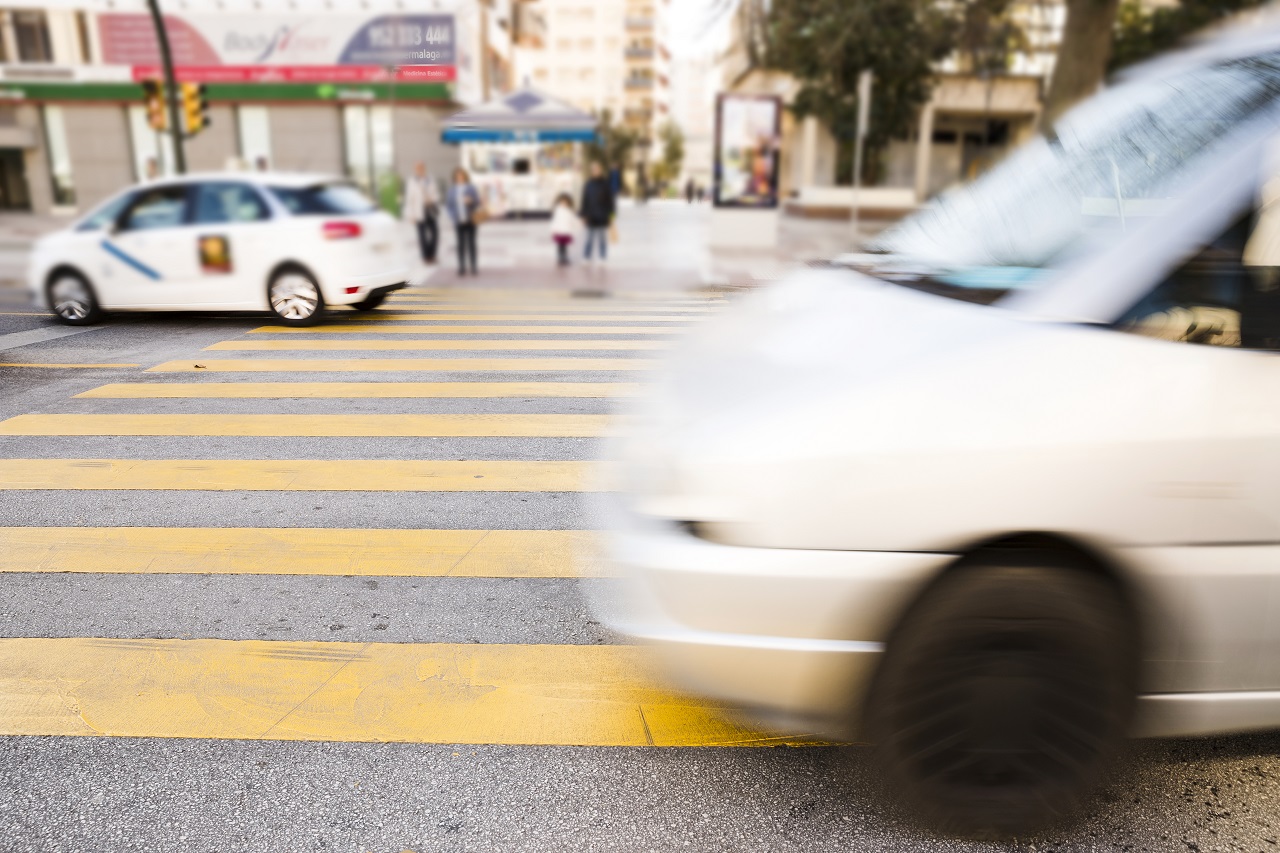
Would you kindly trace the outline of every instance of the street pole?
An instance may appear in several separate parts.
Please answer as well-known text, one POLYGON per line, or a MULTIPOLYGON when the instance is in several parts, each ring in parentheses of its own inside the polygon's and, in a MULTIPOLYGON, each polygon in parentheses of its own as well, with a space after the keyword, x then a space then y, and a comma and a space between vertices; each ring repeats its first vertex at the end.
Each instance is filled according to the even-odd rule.
POLYGON ((165 80, 166 99, 168 103, 170 130, 174 142, 175 167, 178 174, 185 174, 186 166, 178 93, 168 38, 159 7, 159 0, 148 0, 148 5, 155 29, 165 80))
POLYGON ((853 175, 853 190, 851 206, 851 229, 854 240, 859 241, 859 210, 863 153, 869 118, 873 73, 869 70, 862 70, 858 80, 858 109, 855 139, 853 175))

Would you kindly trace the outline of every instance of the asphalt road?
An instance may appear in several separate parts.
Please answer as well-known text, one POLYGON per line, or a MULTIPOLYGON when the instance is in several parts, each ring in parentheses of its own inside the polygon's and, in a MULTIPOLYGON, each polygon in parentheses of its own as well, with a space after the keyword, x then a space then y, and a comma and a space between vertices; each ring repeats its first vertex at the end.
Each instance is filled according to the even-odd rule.
MULTIPOLYGON (((598 577, 416 574, 156 570, 140 562, 137 571, 100 570, 117 554, 88 549, 70 571, 33 571, 28 551, 0 552, 0 638, 134 640, 76 646, 46 687, 61 702, 16 707, 1 694, 26 688, 16 665, 57 670, 41 644, 0 658, 0 728, 37 732, 86 721, 109 735, 8 735, 0 739, 0 851, 402 851, 505 850, 1086 851, 1275 850, 1280 843, 1280 735, 1135 744, 1082 823, 1063 832, 1006 844, 960 843, 927 835, 884 798, 860 747, 575 746, 540 743, 368 743, 340 737, 302 740, 191 735, 180 716, 241 714, 234 702, 278 689, 268 678, 232 692, 207 685, 241 672, 214 672, 230 648, 257 641, 313 651, 319 643, 513 650, 522 667, 533 667, 548 648, 572 656, 610 650, 621 642, 593 621, 582 600, 585 585, 611 583, 598 577), (202 706, 162 705, 163 696, 121 716, 108 707, 154 690, 155 668, 182 657, 171 644, 217 641, 194 666, 202 706), (105 660, 118 667, 104 680, 128 682, 129 691, 86 690, 93 674, 71 675, 105 660)), ((141 385, 271 382, 637 382, 636 372, 405 372, 158 373, 146 369, 166 361, 220 358, 372 358, 382 352, 203 352, 219 342, 261 340, 262 318, 168 315, 119 318, 75 335, 30 312, 13 293, 0 294, 0 362, 24 364, 133 364, 137 367, 0 367, 0 420, 26 415, 606 414, 615 406, 609 398, 336 398, 328 399, 75 397, 110 383, 141 385)), ((77 488, 72 480, 33 491, 0 482, 0 526, 7 528, 221 528, 415 531, 495 530, 557 533, 595 528, 588 496, 573 491, 344 491, 77 488)), ((0 460, 179 460, 590 461, 601 452, 593 437, 342 437, 52 434, 0 436, 0 460)), ((456 357, 547 355, 471 352, 456 357)), ((218 554, 195 551, 192 560, 217 562, 218 554)), ((405 702, 426 700, 405 685, 405 702)), ((359 334, 373 341, 407 335, 359 334)))

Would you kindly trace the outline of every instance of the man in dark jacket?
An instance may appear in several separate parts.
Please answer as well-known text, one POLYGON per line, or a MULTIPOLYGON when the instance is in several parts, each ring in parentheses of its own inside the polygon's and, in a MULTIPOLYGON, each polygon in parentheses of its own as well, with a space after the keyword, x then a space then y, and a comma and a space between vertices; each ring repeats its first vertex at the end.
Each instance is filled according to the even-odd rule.
POLYGON ((601 261, 607 259, 608 230, 615 212, 614 194, 600 164, 594 161, 590 168, 590 177, 583 189, 579 214, 587 228, 584 255, 588 261, 592 259, 594 245, 598 240, 601 261))

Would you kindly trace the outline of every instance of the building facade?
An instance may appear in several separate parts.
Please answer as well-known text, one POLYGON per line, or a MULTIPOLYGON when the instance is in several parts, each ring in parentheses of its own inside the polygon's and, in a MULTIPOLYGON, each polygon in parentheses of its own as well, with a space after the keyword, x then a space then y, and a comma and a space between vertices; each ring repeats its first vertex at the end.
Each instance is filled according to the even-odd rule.
MULTIPOLYGON (((407 13, 403 0, 164 0, 166 23, 180 77, 206 83, 210 125, 183 144, 189 171, 263 167, 346 175, 391 207, 402 176, 420 159, 441 176, 457 163, 457 150, 440 142, 440 123, 460 107, 506 91, 515 76, 511 61, 514 21, 509 0, 424 0, 407 13), (439 24, 427 34, 452 52, 441 54, 450 70, 438 79, 418 79, 395 66, 382 67, 351 53, 357 33, 381 33, 422 19, 439 24), (336 58, 317 62, 307 51, 331 50, 336 58)), ((15 0, 0 7, 0 210, 74 214, 85 211, 128 183, 175 171, 173 138, 149 127, 144 105, 138 58, 155 49, 144 0, 73 0, 35 3, 15 0)))
POLYGON ((522 0, 517 4, 522 36, 515 47, 515 65, 520 85, 528 85, 597 115, 608 113, 612 122, 636 130, 645 141, 656 140, 658 130, 670 117, 670 53, 666 45, 666 0, 522 0))

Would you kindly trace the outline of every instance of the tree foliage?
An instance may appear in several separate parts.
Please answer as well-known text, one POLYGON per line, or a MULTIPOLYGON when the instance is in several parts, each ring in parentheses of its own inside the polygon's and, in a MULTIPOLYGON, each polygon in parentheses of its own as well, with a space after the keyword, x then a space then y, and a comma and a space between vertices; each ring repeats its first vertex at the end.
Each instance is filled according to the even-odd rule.
MULTIPOLYGON (((1010 0, 774 0, 768 13, 763 64, 790 73, 801 84, 791 108, 798 117, 815 116, 824 123, 841 143, 841 173, 850 174, 847 151, 856 131, 858 75, 866 68, 875 74, 863 178, 873 184, 884 170, 882 153, 892 139, 908 137, 915 128, 920 110, 931 96, 935 64, 954 54, 963 71, 985 75, 1007 71, 1011 56, 1025 44, 1025 36, 1009 15, 1010 0)), ((748 9, 755 0, 743 0, 748 9)))
POLYGON ((1147 8, 1137 0, 1121 0, 1114 36, 1114 45, 1109 68, 1114 70, 1148 58, 1175 46, 1190 34, 1207 26, 1228 15, 1263 5, 1264 0, 1182 0, 1177 5, 1147 8))
POLYGON ((588 162, 598 162, 607 169, 614 167, 623 168, 631 162, 633 153, 640 142, 640 134, 636 131, 615 123, 610 110, 606 108, 598 115, 597 134, 596 141, 585 144, 584 151, 588 162))
POLYGON ((678 126, 672 122, 666 122, 659 131, 659 138, 662 144, 662 158, 654 167, 653 176, 656 181, 663 183, 674 181, 679 177, 684 157, 684 135, 678 126))

